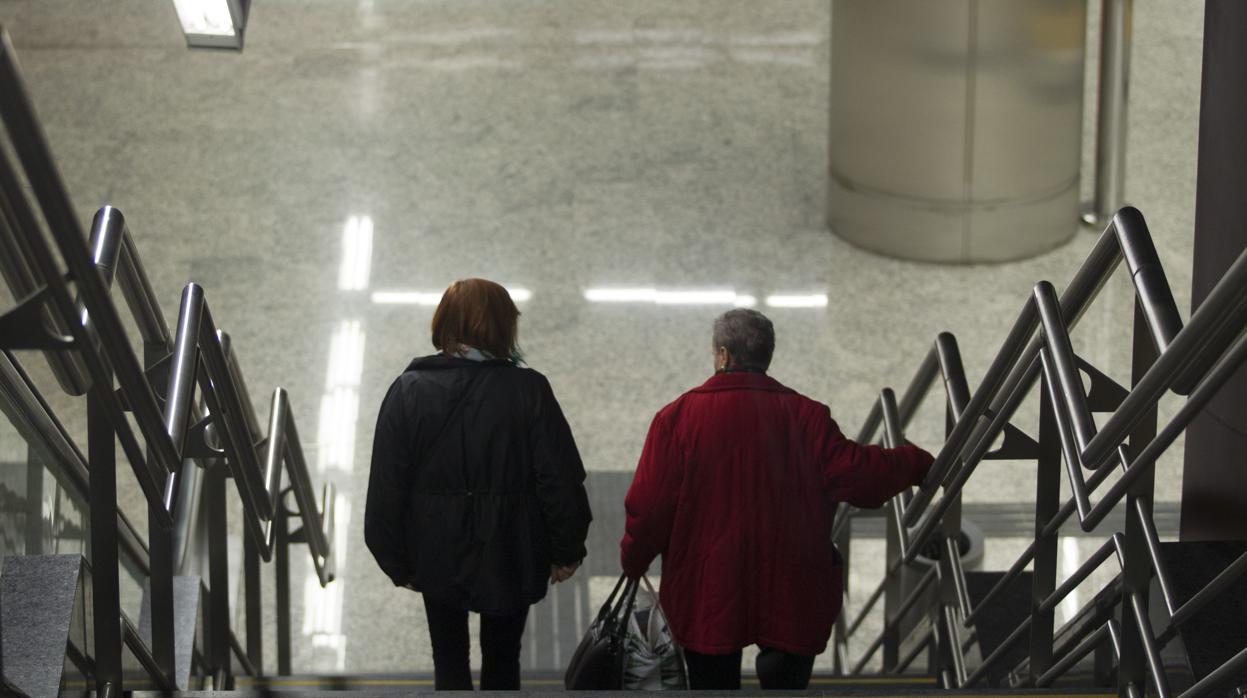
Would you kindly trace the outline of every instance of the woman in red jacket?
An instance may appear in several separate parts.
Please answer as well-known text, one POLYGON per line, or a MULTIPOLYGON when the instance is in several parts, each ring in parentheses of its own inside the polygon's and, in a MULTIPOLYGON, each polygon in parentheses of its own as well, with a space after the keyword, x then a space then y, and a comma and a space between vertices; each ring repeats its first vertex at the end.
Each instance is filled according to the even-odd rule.
POLYGON ((865 508, 878 507, 906 487, 921 483, 933 459, 914 445, 893 449, 859 445, 843 436, 826 406, 803 396, 766 375, 774 349, 773 324, 758 311, 739 309, 727 312, 714 322, 715 375, 659 411, 652 423, 625 503, 627 518, 620 559, 626 576, 641 577, 657 555, 662 555, 661 602, 675 637, 684 647, 691 689, 737 689, 740 685, 742 647, 758 644, 757 673, 763 689, 804 689, 808 684, 815 656, 824 651, 842 601, 843 569, 830 538, 836 503, 843 501, 865 508))

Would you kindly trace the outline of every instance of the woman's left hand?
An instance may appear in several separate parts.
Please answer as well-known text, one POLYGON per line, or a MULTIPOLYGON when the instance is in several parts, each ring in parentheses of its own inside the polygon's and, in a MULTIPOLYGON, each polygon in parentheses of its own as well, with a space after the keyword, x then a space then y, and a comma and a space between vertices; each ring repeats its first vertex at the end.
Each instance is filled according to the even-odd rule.
POLYGON ((567 566, 551 565, 551 570, 550 581, 551 585, 565 581, 571 577, 580 566, 580 561, 567 566))

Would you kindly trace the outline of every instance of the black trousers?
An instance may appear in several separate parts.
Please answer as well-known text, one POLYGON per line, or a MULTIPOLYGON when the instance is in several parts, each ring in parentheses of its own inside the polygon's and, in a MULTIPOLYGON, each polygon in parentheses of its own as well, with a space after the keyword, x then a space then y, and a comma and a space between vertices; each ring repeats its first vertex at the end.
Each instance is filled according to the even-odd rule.
MULTIPOLYGON (((440 603, 427 595, 423 595, 433 652, 436 690, 474 690, 470 668, 470 644, 468 612, 457 606, 440 603)), ((519 690, 521 641, 528 612, 526 607, 522 612, 510 615, 481 615, 480 634, 482 665, 480 685, 482 690, 519 690)))
MULTIPOLYGON (((815 657, 799 655, 761 646, 755 665, 757 674, 762 690, 803 690, 807 688, 811 677, 815 657)), ((690 690, 738 690, 741 686, 741 673, 742 651, 725 655, 704 655, 685 649, 684 653, 688 672, 690 690)))

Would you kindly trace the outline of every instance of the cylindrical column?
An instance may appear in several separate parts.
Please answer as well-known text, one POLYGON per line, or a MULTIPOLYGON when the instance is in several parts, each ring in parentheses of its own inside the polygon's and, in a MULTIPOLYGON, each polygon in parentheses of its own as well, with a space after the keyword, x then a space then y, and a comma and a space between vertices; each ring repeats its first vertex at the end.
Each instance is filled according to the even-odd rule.
MULTIPOLYGON (((1247 117, 1247 4, 1239 0, 1209 0, 1205 5, 1204 41, 1192 283, 1192 309, 1198 308, 1247 245, 1247 200, 1242 195, 1247 186, 1247 135, 1242 126, 1247 117)), ((1247 368, 1240 368, 1191 424, 1186 433, 1180 535, 1183 541, 1247 540, 1247 519, 1241 515, 1247 505, 1247 481, 1242 476, 1243 453, 1247 451, 1247 368)))
POLYGON ((945 262, 1001 261, 1026 257, 1055 247, 1076 233, 1081 204, 1079 194, 1086 18, 1086 0, 832 0, 828 221, 833 232, 860 247, 898 257, 945 262))
POLYGON ((1095 197, 1089 211, 1084 214, 1084 222, 1097 225, 1105 223, 1124 205, 1128 92, 1133 0, 1102 0, 1097 124, 1095 197))

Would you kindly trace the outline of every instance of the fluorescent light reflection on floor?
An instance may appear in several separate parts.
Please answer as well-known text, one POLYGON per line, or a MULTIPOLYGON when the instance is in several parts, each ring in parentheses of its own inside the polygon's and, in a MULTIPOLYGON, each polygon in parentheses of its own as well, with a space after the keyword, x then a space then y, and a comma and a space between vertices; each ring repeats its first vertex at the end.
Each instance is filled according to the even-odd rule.
POLYGON ((730 289, 688 289, 662 290, 654 288, 585 288, 584 298, 591 303, 652 303, 658 305, 733 305, 738 308, 751 308, 758 304, 758 299, 746 294, 737 293, 730 289))
POLYGON ((373 222, 370 216, 350 216, 347 221, 343 233, 342 257, 339 278, 339 289, 347 291, 367 290, 369 284, 373 237, 373 222))
MULTIPOLYGON (((341 672, 345 670, 345 661, 348 638, 342 631, 345 584, 339 579, 324 588, 320 586, 319 579, 313 570, 304 579, 304 597, 303 636, 310 638, 313 651, 312 665, 341 672)), ((349 549, 348 531, 352 513, 349 499, 340 493, 335 500, 336 522, 335 539, 330 541, 339 569, 346 569, 349 549)))
POLYGON ((376 304, 418 305, 427 306, 436 306, 440 301, 442 293, 438 292, 433 293, 409 291, 378 291, 371 294, 371 301, 376 304))
MULTIPOLYGON (((1077 537, 1066 537, 1061 539, 1061 564, 1063 576, 1067 578, 1080 568, 1082 562, 1077 537)), ((1079 592, 1076 587, 1061 603, 1060 610, 1065 622, 1074 617, 1081 608, 1079 592)))
MULTIPOLYGON (((413 305, 435 307, 440 303, 443 291, 431 292, 407 290, 389 290, 387 291, 376 291, 371 294, 371 303, 386 305, 413 305)), ((506 287, 513 301, 521 303, 531 300, 533 294, 530 289, 519 287, 506 287)))
POLYGON ((358 319, 342 320, 330 340, 329 363, 326 376, 326 386, 327 390, 342 386, 357 387, 361 379, 365 339, 361 323, 358 319))
POLYGON ((828 306, 828 298, 826 294, 774 294, 766 297, 765 302, 768 307, 777 308, 819 308, 828 306))
POLYGON ((353 471, 359 408, 359 389, 363 368, 365 335, 359 319, 347 319, 340 322, 330 340, 329 360, 326 375, 325 391, 322 396, 317 440, 319 472, 323 474, 333 471, 348 473, 353 471))
POLYGON ((734 305, 737 299, 736 291, 702 291, 692 290, 690 291, 664 291, 656 293, 654 300, 655 304, 689 305, 722 304, 734 305))
MULTIPOLYGON (((329 354, 316 438, 318 482, 349 480, 354 469, 360 402, 359 390, 364 367, 366 331, 361 318, 345 318, 338 321, 329 340, 329 354)), ((303 615, 303 635, 310 639, 311 657, 304 660, 318 672, 343 672, 346 667, 347 636, 341 631, 346 581, 340 578, 325 587, 320 586, 319 578, 310 564, 304 579, 303 615)), ((351 502, 345 494, 339 494, 334 502, 335 520, 335 539, 330 542, 339 569, 347 569, 350 541, 351 502)), ((371 238, 371 221, 366 228, 371 238)), ((357 230, 365 229, 357 223, 357 230)))
POLYGON ((754 296, 738 294, 735 290, 698 289, 660 290, 653 288, 588 288, 583 293, 583 297, 590 302, 605 303, 651 303, 661 305, 723 305, 741 307, 751 307, 757 304, 754 296))

